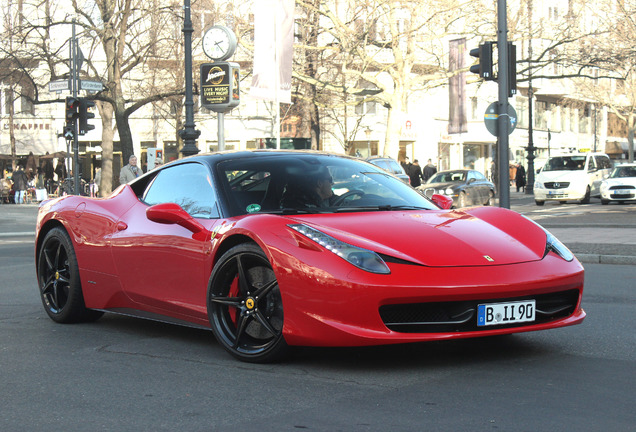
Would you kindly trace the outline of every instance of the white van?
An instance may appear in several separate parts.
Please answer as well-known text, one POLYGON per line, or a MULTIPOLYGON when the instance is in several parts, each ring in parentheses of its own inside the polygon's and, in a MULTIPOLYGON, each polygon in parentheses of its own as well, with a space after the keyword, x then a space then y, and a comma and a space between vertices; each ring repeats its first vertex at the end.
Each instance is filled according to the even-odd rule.
POLYGON ((581 203, 589 203, 591 196, 600 196, 600 183, 609 176, 612 168, 612 162, 606 154, 600 153, 572 153, 550 157, 547 161, 535 179, 534 190, 534 197, 536 205, 544 205, 546 200, 554 200, 564 203, 569 200, 577 200, 581 203))

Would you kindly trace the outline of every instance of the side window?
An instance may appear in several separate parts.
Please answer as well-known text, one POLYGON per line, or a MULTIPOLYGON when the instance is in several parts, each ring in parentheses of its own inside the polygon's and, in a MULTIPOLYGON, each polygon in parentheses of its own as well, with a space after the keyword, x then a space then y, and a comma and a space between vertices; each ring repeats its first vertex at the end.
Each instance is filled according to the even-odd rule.
POLYGON ((595 170, 596 168, 595 160, 594 157, 590 157, 588 161, 588 172, 591 172, 595 170))
POLYGON ((597 167, 600 169, 607 169, 611 168, 611 163, 608 157, 606 156, 597 156, 596 159, 597 163, 597 167))
POLYGON ((196 163, 187 163, 166 168, 160 171, 154 180, 147 189, 142 200, 149 205, 164 203, 175 203, 179 205, 187 212, 194 217, 205 218, 212 218, 219 217, 217 206, 217 200, 209 170, 203 165, 196 163))
POLYGON ((474 171, 470 171, 468 172, 467 181, 473 180, 476 180, 477 178, 474 171))
POLYGON ((481 181, 482 181, 486 180, 485 176, 480 172, 476 171, 473 171, 475 178, 481 181))

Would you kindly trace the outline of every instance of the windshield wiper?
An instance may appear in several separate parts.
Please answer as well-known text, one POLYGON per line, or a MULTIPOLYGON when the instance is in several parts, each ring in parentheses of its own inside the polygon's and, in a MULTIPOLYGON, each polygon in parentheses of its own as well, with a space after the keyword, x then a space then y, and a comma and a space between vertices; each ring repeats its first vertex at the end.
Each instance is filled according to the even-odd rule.
POLYGON ((325 211, 319 208, 283 208, 279 209, 260 211, 252 214, 281 214, 285 215, 302 214, 309 214, 324 213, 325 211))
POLYGON ((431 210, 428 208, 420 206, 406 205, 380 205, 378 206, 372 206, 350 207, 341 207, 333 209, 336 212, 353 212, 376 211, 387 211, 410 210, 431 210))

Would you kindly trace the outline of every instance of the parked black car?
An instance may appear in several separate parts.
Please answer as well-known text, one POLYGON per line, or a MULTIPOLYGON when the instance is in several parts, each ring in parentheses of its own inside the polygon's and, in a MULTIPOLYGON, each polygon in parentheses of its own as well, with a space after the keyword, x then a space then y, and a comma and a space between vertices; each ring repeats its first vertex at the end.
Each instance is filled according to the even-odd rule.
POLYGON ((408 176, 405 172, 401 165, 395 160, 391 158, 378 156, 371 156, 365 160, 383 169, 408 184, 410 184, 410 180, 408 176))
POLYGON ((490 205, 495 193, 495 187, 493 183, 487 180, 483 174, 474 170, 450 170, 439 172, 429 179, 428 182, 416 188, 430 198, 434 193, 446 195, 453 199, 453 208, 459 208, 474 205, 490 205))

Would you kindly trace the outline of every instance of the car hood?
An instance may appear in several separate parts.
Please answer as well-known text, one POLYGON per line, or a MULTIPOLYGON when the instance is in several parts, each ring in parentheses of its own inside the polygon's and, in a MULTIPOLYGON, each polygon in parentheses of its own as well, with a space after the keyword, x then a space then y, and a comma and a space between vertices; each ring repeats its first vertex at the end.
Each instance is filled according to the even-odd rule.
POLYGON ((636 186, 636 177, 624 177, 620 178, 609 178, 604 180, 604 183, 611 187, 611 186, 622 185, 627 185, 636 186))
POLYGON ((545 255, 546 235, 542 228, 515 212, 495 207, 477 207, 464 211, 400 211, 313 215, 293 217, 295 221, 305 223, 345 242, 396 258, 428 266, 484 266, 501 265, 540 260, 545 255))
POLYGON ((436 189, 441 190, 445 189, 449 187, 453 188, 458 187, 462 184, 461 183, 453 182, 441 182, 439 183, 426 183, 422 184, 419 188, 424 189, 432 188, 436 189))
POLYGON ((544 182, 550 182, 554 181, 559 182, 569 182, 576 181, 574 180, 580 178, 585 175, 585 171, 581 170, 576 171, 542 171, 538 176, 537 181, 544 182))

